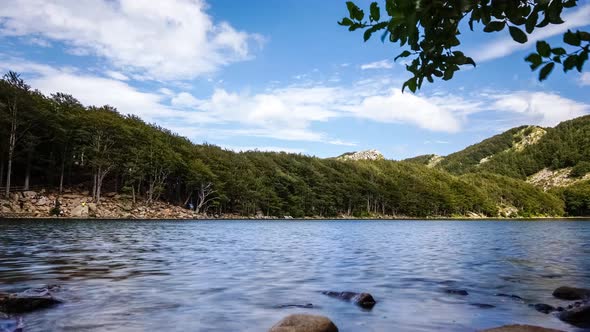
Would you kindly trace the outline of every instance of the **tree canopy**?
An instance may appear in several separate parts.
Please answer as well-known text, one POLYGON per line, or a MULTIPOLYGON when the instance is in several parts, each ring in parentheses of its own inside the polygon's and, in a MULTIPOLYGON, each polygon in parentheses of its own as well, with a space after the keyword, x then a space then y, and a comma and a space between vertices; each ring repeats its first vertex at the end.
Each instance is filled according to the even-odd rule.
MULTIPOLYGON (((461 29, 467 24, 470 30, 481 29, 488 34, 508 29, 510 35, 516 43, 527 43, 529 34, 538 29, 542 29, 552 24, 563 24, 562 9, 577 6, 577 0, 391 0, 385 0, 384 12, 378 2, 372 2, 368 10, 368 15, 352 1, 346 2, 349 15, 337 23, 343 26, 348 27, 349 31, 364 30, 364 41, 369 40, 375 32, 380 32, 382 42, 386 40, 398 45, 403 50, 394 59, 411 57, 411 61, 405 67, 413 76, 403 84, 402 90, 408 87, 413 93, 422 86, 424 79, 432 83, 436 77, 449 80, 465 65, 476 66, 475 60, 456 48, 461 45, 461 29)), ((533 71, 539 69, 539 80, 545 80, 556 66, 561 66, 565 72, 575 69, 581 72, 590 52, 590 33, 578 30, 574 31, 569 30, 563 34, 563 45, 554 47, 543 41, 536 42, 536 50, 525 58, 533 71)))
POLYGON ((0 81, 0 179, 12 179, 12 189, 23 190, 23 184, 30 183, 30 189, 43 188, 60 192, 66 188, 86 191, 99 203, 103 192, 118 193, 133 202, 147 204, 160 200, 183 206, 191 204, 197 211, 212 214, 226 214, 306 217, 311 216, 333 217, 338 216, 377 216, 381 215, 418 217, 437 216, 463 216, 473 213, 489 216, 501 215, 500 202, 517 208, 520 216, 563 215, 563 201, 523 181, 499 175, 479 176, 459 176, 413 163, 387 160, 369 161, 343 161, 331 158, 325 159, 298 154, 252 151, 238 153, 207 144, 196 144, 157 125, 146 123, 135 115, 123 115, 111 106, 85 106, 72 96, 61 93, 46 96, 7 77, 0 81), (18 112, 12 117, 9 105, 13 100, 17 96, 18 112), (13 171, 9 173, 6 167, 10 158, 14 164, 13 171))

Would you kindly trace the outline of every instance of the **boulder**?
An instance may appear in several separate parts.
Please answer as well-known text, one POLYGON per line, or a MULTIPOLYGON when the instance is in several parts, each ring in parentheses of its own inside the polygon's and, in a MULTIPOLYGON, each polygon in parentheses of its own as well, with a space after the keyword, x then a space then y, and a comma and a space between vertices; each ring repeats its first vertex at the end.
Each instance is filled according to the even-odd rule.
POLYGON ((272 327, 268 332, 338 332, 338 329, 332 321, 328 318, 323 316, 303 314, 293 314, 295 315, 290 315, 284 318, 272 327))
POLYGON ((530 305, 533 307, 538 311, 542 313, 548 314, 552 312, 557 310, 556 308, 550 305, 541 303, 537 303, 539 304, 530 305))
POLYGON ((77 218, 83 217, 87 217, 89 212, 88 206, 86 205, 84 206, 81 205, 74 207, 71 212, 71 217, 79 217, 77 218))
POLYGON ((590 328, 590 303, 587 303, 579 306, 575 306, 572 308, 561 312, 558 317, 563 321, 573 325, 577 327, 584 328, 590 328))
POLYGON ((48 197, 44 196, 42 196, 37 200, 36 205, 38 206, 42 206, 49 205, 51 202, 48 197))
POLYGON ((0 312, 11 314, 17 314, 47 308, 62 302, 49 294, 43 295, 34 295, 14 294, 0 293, 0 312))
POLYGON ((590 289, 577 288, 573 287, 563 286, 554 290, 553 295, 555 297, 564 300, 579 300, 583 299, 590 298, 590 289))
POLYGON ((376 302, 372 295, 368 293, 343 292, 324 291, 323 290, 322 294, 335 298, 337 298, 345 301, 349 301, 354 303, 363 308, 368 309, 372 309, 376 302))
POLYGON ((38 194, 34 191, 25 191, 21 193, 24 198, 30 199, 35 198, 37 195, 38 194))
POLYGON ((96 213, 97 211, 97 207, 96 203, 89 203, 87 204, 89 212, 96 213))
POLYGON ((20 198, 18 193, 14 192, 13 192, 11 193, 10 193, 9 197, 11 201, 18 201, 19 199, 20 198))
POLYGON ((559 330, 540 327, 536 326, 526 325, 520 325, 514 324, 516 325, 507 325, 495 328, 483 330, 479 331, 482 332, 564 332, 560 330, 559 330))

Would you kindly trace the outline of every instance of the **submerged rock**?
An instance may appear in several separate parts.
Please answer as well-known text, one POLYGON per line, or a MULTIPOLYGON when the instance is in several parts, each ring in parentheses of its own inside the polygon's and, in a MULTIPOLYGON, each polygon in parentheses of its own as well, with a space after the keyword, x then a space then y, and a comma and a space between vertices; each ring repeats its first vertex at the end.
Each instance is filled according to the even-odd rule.
POLYGON ((512 325, 507 325, 495 328, 483 330, 479 332, 564 332, 559 330, 540 327, 536 326, 528 325, 521 325, 516 324, 512 325))
POLYGON ((524 299, 521 297, 517 295, 512 294, 498 293, 497 292, 496 296, 503 297, 507 297, 512 298, 514 299, 523 301, 524 299))
POLYGON ((562 311, 558 316, 561 320, 578 327, 585 328, 590 327, 590 303, 586 303, 586 304, 574 307, 570 309, 562 311))
POLYGON ((28 290, 21 293, 0 293, 0 312, 11 314, 16 314, 28 312, 46 308, 62 303, 62 301, 54 297, 50 292, 60 288, 57 286, 51 286, 44 288, 37 288, 28 290))
POLYGON ((488 304, 482 303, 469 303, 469 305, 484 309, 496 308, 495 307, 495 305, 488 304))
POLYGON ((278 305, 277 308, 314 308, 314 306, 312 303, 308 303, 306 304, 288 304, 278 305))
POLYGON ((465 296, 469 295, 469 294, 466 290, 460 289, 446 289, 445 292, 449 294, 465 296))
POLYGON ((369 309, 373 308, 376 302, 372 295, 368 293, 343 292, 324 291, 323 290, 322 294, 335 298, 337 298, 345 301, 349 301, 354 303, 365 309, 369 309))
POLYGON ((33 311, 50 307, 62 302, 50 295, 38 296, 33 296, 14 294, 0 294, 0 311, 6 313, 12 314, 17 313, 23 313, 33 311))
POLYGON ((548 314, 552 312, 557 310, 556 308, 550 305, 541 303, 537 303, 539 304, 532 304, 530 305, 536 309, 534 310, 536 310, 543 313, 548 314))
POLYGON ((577 288, 573 287, 563 286, 554 290, 553 295, 554 297, 565 300, 580 300, 590 298, 590 289, 577 288))
POLYGON ((332 321, 328 318, 323 316, 303 314, 296 314, 294 315, 290 315, 284 318, 272 327, 268 332, 338 332, 338 329, 332 321))

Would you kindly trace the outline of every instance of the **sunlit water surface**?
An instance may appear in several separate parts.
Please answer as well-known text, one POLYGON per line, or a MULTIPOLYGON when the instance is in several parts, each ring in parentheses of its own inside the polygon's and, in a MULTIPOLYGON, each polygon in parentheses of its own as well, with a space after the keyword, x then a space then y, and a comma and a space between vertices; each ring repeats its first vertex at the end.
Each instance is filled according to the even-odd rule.
POLYGON ((264 331, 287 314, 302 312, 329 316, 342 331, 469 331, 512 323, 526 323, 572 331, 577 331, 554 316, 540 313, 529 307, 528 303, 565 304, 551 297, 552 290, 561 285, 590 286, 590 221, 477 221, 165 221, 48 221, 0 221, 0 291, 16 291, 51 284, 62 285, 62 290, 56 294, 66 302, 57 307, 24 315, 25 331, 264 331), (323 295, 322 290, 371 292, 379 303, 370 311, 323 295), (494 295, 498 293, 516 294, 526 299, 526 303, 494 295), (468 297, 444 293, 447 288, 466 289, 468 297), (313 308, 278 308, 282 305, 313 303, 313 308), (472 303, 492 304, 496 308, 480 308, 472 303))

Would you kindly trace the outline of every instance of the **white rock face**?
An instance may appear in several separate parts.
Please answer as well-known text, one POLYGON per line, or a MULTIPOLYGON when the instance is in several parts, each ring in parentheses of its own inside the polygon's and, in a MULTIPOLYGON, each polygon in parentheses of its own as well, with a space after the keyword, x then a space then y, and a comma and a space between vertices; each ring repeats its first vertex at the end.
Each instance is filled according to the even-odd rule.
POLYGON ((590 173, 580 178, 574 178, 570 177, 570 175, 572 168, 565 168, 556 170, 552 170, 545 168, 540 171, 530 176, 526 181, 538 187, 541 187, 545 191, 555 187, 563 187, 571 185, 578 182, 583 181, 590 179, 590 173))
POLYGON ((432 157, 428 162, 426 166, 430 168, 434 168, 435 167, 446 158, 442 157, 444 156, 440 156, 435 154, 432 157))
POLYGON ((521 131, 515 135, 515 142, 513 148, 514 150, 519 152, 524 150, 524 148, 530 145, 533 145, 539 142, 539 140, 548 132, 544 129, 539 127, 533 126, 529 126, 521 131), (529 134, 525 135, 525 131, 530 130, 529 134))
POLYGON ((356 152, 346 153, 338 157, 337 158, 337 159, 342 160, 381 160, 385 159, 383 155, 377 150, 373 149, 369 150, 361 151, 356 152))

